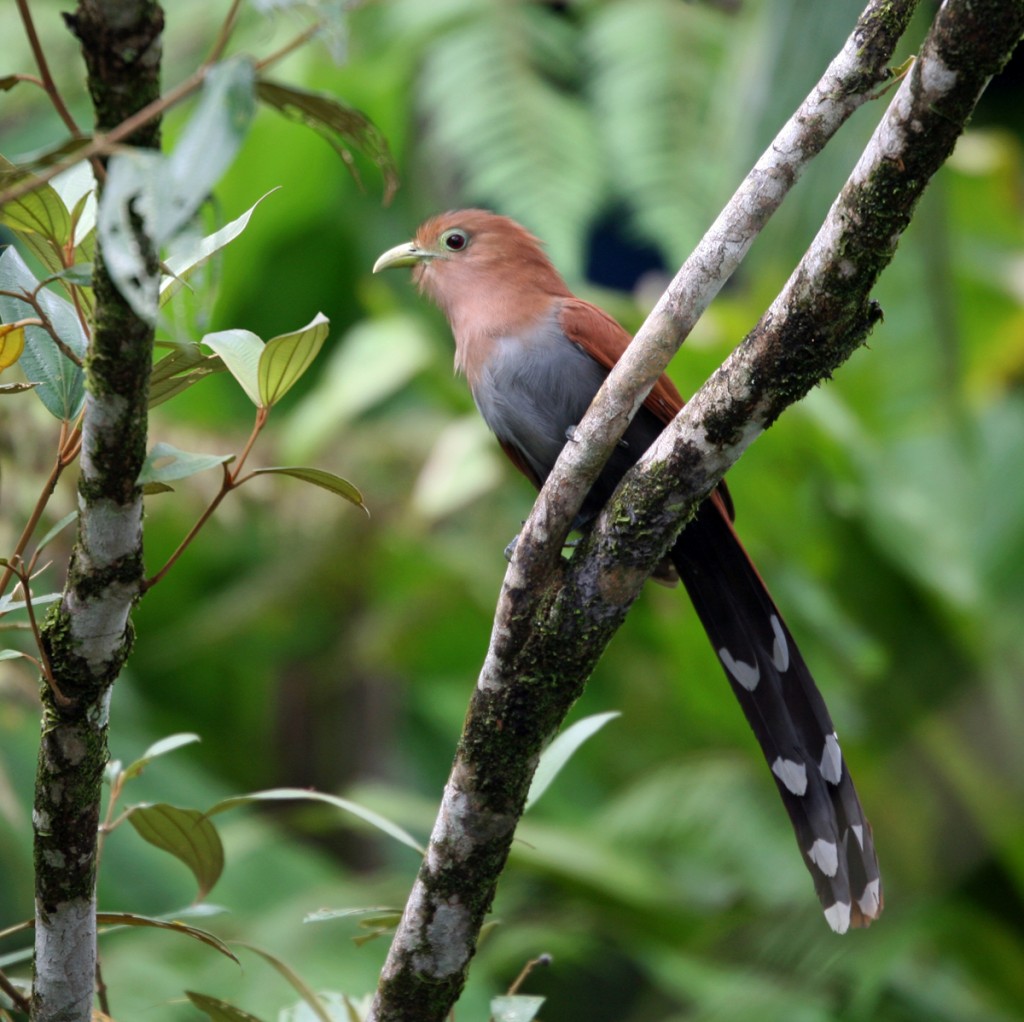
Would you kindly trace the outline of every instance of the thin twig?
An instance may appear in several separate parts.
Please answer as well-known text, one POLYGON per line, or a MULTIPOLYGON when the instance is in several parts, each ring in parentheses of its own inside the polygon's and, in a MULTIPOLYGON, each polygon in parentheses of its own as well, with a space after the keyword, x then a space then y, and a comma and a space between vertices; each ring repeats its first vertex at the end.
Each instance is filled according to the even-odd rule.
POLYGON ((255 69, 258 73, 278 62, 309 41, 320 32, 322 25, 318 22, 308 27, 291 41, 270 55, 255 62, 255 69))
MULTIPOLYGON (((0 206, 16 200, 35 190, 78 162, 114 152, 121 142, 150 121, 160 116, 199 88, 213 65, 206 63, 173 88, 106 133, 96 135, 67 159, 55 163, 45 170, 29 176, 20 183, 0 192, 0 206)), ((271 55, 253 62, 257 73, 280 61, 314 37, 321 30, 321 24, 315 23, 271 55)))
POLYGON ((81 132, 58 90, 50 72, 47 60, 36 31, 27 0, 16 0, 20 16, 41 77, 41 82, 59 116, 74 136, 80 136, 81 132))
POLYGON ((150 103, 106 133, 96 135, 87 143, 65 160, 56 162, 44 171, 31 175, 25 180, 0 193, 0 207, 33 191, 78 162, 114 151, 122 141, 143 126, 186 98, 202 85, 209 68, 201 67, 168 92, 150 103))
POLYGON ((25 606, 30 626, 40 657, 38 662, 44 679, 58 704, 65 707, 71 706, 73 701, 62 692, 56 681, 49 658, 38 627, 32 602, 30 579, 26 573, 12 560, 9 564, 9 568, 18 579, 25 598, 25 606))
POLYGON ((44 328, 63 355, 81 369, 83 364, 81 358, 61 339, 38 299, 38 291, 46 284, 45 280, 32 292, 24 290, 17 292, 6 290, 0 290, 0 295, 17 299, 25 302, 31 306, 40 320, 35 323, 28 323, 25 325, 36 325, 44 328))
POLYGON ((269 409, 261 406, 257 410, 253 427, 243 449, 234 461, 234 472, 227 462, 222 466, 223 474, 221 486, 199 518, 159 571, 142 583, 141 592, 145 593, 164 578, 168 572, 182 555, 228 494, 249 479, 251 475, 241 476, 242 469, 268 417, 269 409))
POLYGON ((204 62, 204 66, 211 66, 220 60, 227 45, 236 23, 242 0, 234 0, 222 24, 217 37, 209 55, 204 62))
MULTIPOLYGON (((70 462, 67 458, 68 431, 68 422, 62 422, 61 433, 57 456, 45 482, 28 521, 25 525, 0 579, 0 596, 4 593, 12 575, 17 575, 16 565, 22 561, 24 552, 49 502, 61 474, 70 462)), ((75 445, 76 455, 80 445, 80 433, 75 429, 71 435, 78 438, 75 445)))
POLYGON ((0 988, 10 999, 15 1009, 26 1014, 31 1011, 31 1004, 1 970, 0 972, 0 988))

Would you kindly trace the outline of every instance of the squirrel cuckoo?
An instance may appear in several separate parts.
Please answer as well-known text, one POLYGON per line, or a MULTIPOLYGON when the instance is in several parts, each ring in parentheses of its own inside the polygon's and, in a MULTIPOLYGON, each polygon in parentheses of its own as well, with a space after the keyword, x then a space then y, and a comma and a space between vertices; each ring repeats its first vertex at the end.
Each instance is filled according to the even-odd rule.
MULTIPOLYGON (((461 210, 427 219, 411 242, 390 249, 379 257, 373 270, 412 266, 415 283, 446 314, 455 340, 455 368, 465 374, 478 409, 514 465, 539 489, 576 424, 581 420, 606 375, 630 341, 630 335, 604 311, 574 296, 533 235, 513 220, 482 210, 461 210)), ((702 503, 669 554, 766 758, 791 821, 829 925, 837 932, 869 924, 882 910, 882 893, 872 836, 842 755, 828 710, 784 621, 733 529, 731 505, 723 485, 702 503)), ((683 399, 664 374, 649 394, 585 500, 578 522, 593 518, 626 472, 682 407, 683 399)))

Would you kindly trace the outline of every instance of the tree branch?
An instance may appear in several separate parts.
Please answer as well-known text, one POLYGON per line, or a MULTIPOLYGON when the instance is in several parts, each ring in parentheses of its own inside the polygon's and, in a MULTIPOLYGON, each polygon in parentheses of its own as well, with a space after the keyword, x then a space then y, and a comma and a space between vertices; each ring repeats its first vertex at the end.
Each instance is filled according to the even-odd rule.
POLYGON ((694 508, 731 463, 726 456, 688 462, 681 457, 645 466, 643 478, 632 477, 567 568, 559 550, 576 511, 633 414, 705 308, 742 259, 754 238, 806 166, 856 107, 892 74, 885 68, 915 6, 914 0, 899 3, 870 2, 842 51, 758 163, 673 282, 577 428, 576 443, 567 444, 524 528, 500 596, 490 647, 477 684, 428 850, 392 945, 369 1018, 373 1022, 441 1022, 462 990, 479 931, 489 909, 543 744, 555 733, 651 570, 675 538, 687 516, 678 494, 684 469, 689 480, 687 503, 694 508), (656 478, 664 482, 640 515, 624 502, 656 478))
MULTIPOLYGON (((110 281, 98 246, 94 268, 95 326, 86 363, 87 396, 82 421, 81 473, 78 487, 79 529, 62 598, 44 624, 42 642, 61 701, 49 689, 43 691, 43 722, 34 801, 36 897, 35 955, 32 1015, 34 1022, 86 1022, 91 1016, 96 968, 96 916, 95 887, 98 827, 111 690, 131 646, 130 612, 142 581, 142 495, 137 480, 145 456, 149 373, 151 369, 153 330, 135 315, 110 281)), ((152 0, 82 0, 67 21, 81 42, 99 131, 118 125, 158 95, 163 12, 152 0)), ((142 126, 131 138, 133 144, 154 148, 159 145, 159 121, 142 126)))

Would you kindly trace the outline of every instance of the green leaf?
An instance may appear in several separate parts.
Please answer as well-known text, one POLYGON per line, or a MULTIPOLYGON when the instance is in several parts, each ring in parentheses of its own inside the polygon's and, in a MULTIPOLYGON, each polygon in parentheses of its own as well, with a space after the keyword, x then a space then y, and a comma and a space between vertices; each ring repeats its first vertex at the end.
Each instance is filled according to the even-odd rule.
POLYGON ((167 159, 167 172, 179 195, 188 196, 192 204, 191 211, 181 221, 188 219, 210 192, 233 161, 247 133, 255 108, 255 73, 252 59, 245 57, 233 57, 213 67, 206 76, 198 104, 184 131, 167 159))
POLYGON ((493 998, 490 1005, 491 1014, 493 1022, 532 1022, 546 999, 542 996, 526 995, 506 995, 493 998))
POLYGON ((359 149, 376 164, 384 177, 385 189, 384 202, 389 202, 398 185, 397 170, 385 137, 366 115, 341 103, 332 95, 313 92, 261 79, 257 82, 257 94, 260 100, 276 109, 290 119, 303 123, 322 136, 341 157, 357 182, 361 183, 353 161, 350 146, 359 149))
POLYGON ((217 332, 204 336, 201 343, 205 344, 221 357, 226 367, 240 384, 254 404, 259 407, 261 403, 258 373, 260 360, 264 347, 264 342, 255 334, 247 330, 236 328, 217 332))
POLYGON ((218 832, 206 814, 194 809, 185 809, 165 803, 136 805, 130 809, 128 819, 140 836, 149 843, 175 856, 191 870, 197 881, 199 889, 196 900, 200 900, 208 894, 222 873, 224 865, 224 851, 218 832))
POLYGON ((167 920, 130 913, 112 912, 97 912, 97 923, 106 926, 128 926, 151 927, 176 932, 206 944, 240 965, 238 958, 224 942, 214 935, 204 930, 183 923, 179 920, 167 920))
MULTIPOLYGON (((82 369, 63 354, 45 329, 37 326, 27 326, 25 348, 19 361, 23 372, 29 381, 38 384, 36 392, 47 409, 57 418, 67 421, 76 418, 84 401, 84 375, 82 369)), ((59 295, 47 288, 42 288, 37 295, 37 299, 56 332, 68 348, 81 358, 85 356, 87 338, 73 306, 59 295)), ((39 283, 13 245, 8 247, 0 257, 0 291, 35 293, 39 283)), ((0 294, 0 320, 10 323, 19 319, 36 317, 35 310, 24 300, 0 294)))
POLYGON ((39 542, 36 548, 37 554, 47 546, 65 528, 78 518, 78 510, 73 510, 65 515, 49 529, 39 542))
POLYGON ((280 466, 256 469, 249 475, 279 474, 294 477, 327 490, 351 502, 369 514, 360 491, 348 481, 332 473, 315 468, 292 466, 280 466))
POLYGON ((4 649, 0 651, 0 661, 4 661, 16 659, 31 659, 28 655, 21 651, 12 649, 4 649))
POLYGON ((192 991, 186 990, 186 995, 192 1003, 214 1022, 262 1022, 258 1017, 225 1001, 192 991))
POLYGON ((220 801, 207 811, 207 815, 211 816, 242 805, 260 801, 308 800, 326 803, 358 817, 421 855, 425 854, 423 847, 404 829, 376 813, 358 804, 339 797, 312 790, 289 788, 279 788, 233 797, 220 801))
POLYGON ((261 402, 265 407, 273 407, 306 371, 319 352, 329 332, 329 320, 319 311, 311 322, 297 331, 277 336, 267 342, 260 357, 258 367, 258 379, 261 402))
POLYGON ((204 354, 197 344, 188 343, 178 346, 154 365, 149 381, 149 407, 151 408, 175 396, 207 376, 224 371, 226 367, 220 356, 204 354))
POLYGON ((529 809, 543 794, 579 747, 608 723, 621 714, 613 711, 589 716, 576 722, 556 737, 542 753, 535 773, 525 805, 524 810, 529 809))
POLYGON ((190 238, 188 243, 179 251, 172 251, 163 262, 172 275, 164 279, 160 286, 160 306, 164 305, 187 281, 193 272, 236 238, 245 230, 256 207, 277 188, 266 193, 243 214, 215 232, 197 241, 190 238))
POLYGON ((135 312, 150 322, 155 320, 159 299, 159 272, 151 256, 161 250, 192 218, 235 157, 247 131, 254 107, 254 72, 251 60, 237 57, 216 66, 207 74, 197 107, 173 151, 166 156, 150 151, 131 149, 116 154, 109 162, 107 179, 99 206, 97 226, 108 273, 135 312), (145 240, 139 240, 140 221, 145 240))
POLYGON ((93 262, 79 262, 58 272, 47 278, 45 282, 56 280, 82 287, 90 287, 92 283, 92 278, 94 266, 93 262))
POLYGON ((154 743, 136 760, 123 771, 125 779, 130 779, 139 775, 152 760, 184 746, 201 741, 199 736, 193 733, 180 733, 169 736, 154 743))
POLYGON ((138 478, 141 485, 160 484, 188 477, 211 468, 228 463, 234 458, 234 454, 224 455, 202 454, 181 451, 172 445, 164 442, 156 443, 148 454, 138 478))
MULTIPOLYGON (((15 611, 25 609, 27 603, 22 599, 15 599, 13 593, 0 597, 0 615, 15 611)), ((30 601, 33 608, 44 606, 57 602, 62 598, 62 593, 51 593, 40 595, 34 595, 30 601)))
POLYGON ((305 1003, 309 1006, 316 1018, 323 1022, 333 1022, 331 1017, 317 995, 292 967, 270 952, 258 946, 242 941, 234 941, 235 946, 243 947, 253 952, 261 957, 275 968, 297 992, 305 1003))
MULTIPOLYGON (((334 910, 328 909, 320 909, 310 913, 303 917, 303 923, 319 922, 356 916, 365 916, 377 918, 389 918, 401 915, 401 910, 387 906, 352 908, 334 910)), ((361 926, 365 920, 361 920, 361 926)))
MULTIPOLYGON (((365 1022, 369 1015, 369 1011, 373 996, 369 995, 360 999, 349 998, 346 994, 335 991, 319 991, 318 997, 332 1022, 365 1022)), ((278 1013, 277 1022, 313 1022, 316 1017, 305 1003, 301 1001, 293 1005, 283 1009, 278 1013)))
MULTIPOLYGON (((71 220, 66 206, 54 188, 45 182, 27 194, 0 207, 0 224, 8 227, 18 235, 48 269, 56 271, 63 267, 62 248, 71 237, 71 220)), ((19 169, 0 155, 0 171, 13 184, 19 176, 26 179, 31 176, 26 173, 19 173, 19 169)))

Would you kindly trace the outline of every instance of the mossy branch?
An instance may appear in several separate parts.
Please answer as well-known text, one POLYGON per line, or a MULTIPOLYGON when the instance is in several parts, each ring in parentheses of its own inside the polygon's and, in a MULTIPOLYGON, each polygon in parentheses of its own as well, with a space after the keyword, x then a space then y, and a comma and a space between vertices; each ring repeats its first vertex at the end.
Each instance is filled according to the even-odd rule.
POLYGON ((664 296, 564 451, 523 531, 501 592, 490 647, 480 675, 430 844, 390 951, 370 1016, 373 1022, 442 1022, 458 997, 514 833, 541 748, 560 725, 598 658, 654 567, 674 541, 687 517, 754 439, 789 405, 831 374, 864 340, 880 313, 869 297, 927 183, 948 156, 991 75, 1005 63, 1024 29, 1024 9, 994 0, 946 0, 920 53, 815 242, 762 322, 699 392, 630 474, 568 564, 559 555, 570 520, 637 406, 809 157, 817 152, 856 102, 869 98, 887 76, 885 67, 915 3, 870 3, 829 73, 759 163, 664 296))

